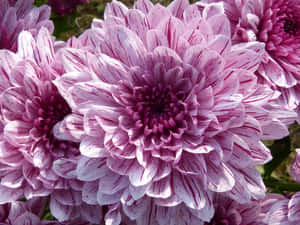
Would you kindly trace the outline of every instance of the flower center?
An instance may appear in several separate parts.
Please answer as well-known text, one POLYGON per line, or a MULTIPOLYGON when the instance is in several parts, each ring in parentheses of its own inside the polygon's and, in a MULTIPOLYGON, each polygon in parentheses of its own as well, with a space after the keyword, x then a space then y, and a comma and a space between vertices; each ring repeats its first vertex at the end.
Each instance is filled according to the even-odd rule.
POLYGON ((260 32, 257 39, 266 43, 266 48, 271 56, 277 59, 281 59, 285 57, 290 57, 297 52, 299 48, 300 36, 298 30, 299 30, 300 14, 300 9, 298 5, 293 1, 289 0, 283 1, 276 1, 274 0, 271 6, 266 9, 264 16, 261 22, 260 27, 260 32))
POLYGON ((59 140, 54 137, 53 132, 53 126, 71 112, 70 108, 64 99, 58 94, 54 93, 45 100, 41 100, 39 103, 40 108, 38 110, 38 117, 34 121, 34 125, 35 129, 39 132, 39 136, 42 137, 39 141, 44 141, 44 147, 53 153, 58 155, 59 157, 66 156, 66 154, 77 154, 78 144, 72 142, 59 140))
POLYGON ((144 128, 144 134, 147 136, 151 134, 157 135, 168 134, 170 131, 175 132, 178 126, 183 120, 185 115, 184 110, 184 106, 181 100, 182 96, 179 94, 173 92, 171 87, 159 84, 153 87, 149 85, 146 85, 142 87, 138 87, 134 89, 134 94, 136 101, 136 106, 132 108, 133 118, 137 125, 144 128))
POLYGON ((298 28, 298 24, 297 22, 290 19, 285 19, 284 22, 283 28, 285 32, 289 34, 296 35, 296 33, 298 28))

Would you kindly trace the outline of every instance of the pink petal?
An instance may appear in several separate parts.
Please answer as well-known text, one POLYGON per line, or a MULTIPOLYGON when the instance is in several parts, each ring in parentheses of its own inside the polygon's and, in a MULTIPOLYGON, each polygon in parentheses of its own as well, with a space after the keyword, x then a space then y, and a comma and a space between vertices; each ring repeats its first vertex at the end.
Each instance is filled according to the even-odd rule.
POLYGON ((149 183, 153 178, 156 174, 157 168, 155 165, 156 161, 150 163, 146 165, 146 168, 144 168, 137 163, 135 159, 131 160, 127 160, 123 159, 121 160, 117 158, 109 158, 107 162, 108 167, 115 172, 124 175, 128 175, 131 183, 135 186, 142 186, 149 183))
POLYGON ((81 214, 84 220, 89 221, 91 223, 96 224, 100 222, 98 221, 102 221, 103 216, 102 209, 100 207, 96 207, 91 205, 84 204, 80 206, 81 210, 81 214))
POLYGON ((80 205, 82 202, 81 192, 72 190, 56 190, 52 193, 51 198, 52 200, 54 197, 55 201, 56 201, 64 205, 72 206, 76 205, 80 205))
POLYGON ((9 139, 11 143, 13 143, 17 145, 23 145, 29 142, 31 139, 29 136, 29 130, 31 127, 33 125, 22 121, 15 120, 17 121, 10 122, 5 126, 4 131, 5 136, 9 139))
POLYGON ((122 190, 113 194, 108 194, 102 193, 100 189, 99 188, 97 195, 97 200, 99 205, 109 205, 114 204, 119 202, 122 195, 124 191, 122 190))
POLYGON ((53 40, 47 28, 42 27, 38 34, 37 39, 37 43, 36 41, 37 47, 35 51, 35 58, 38 64, 39 63, 44 63, 50 65, 54 60, 54 51, 53 40))
POLYGON ((152 2, 147 0, 137 0, 134 5, 134 9, 135 8, 142 11, 142 12, 146 14, 149 13, 149 12, 153 6, 152 2))
POLYGON ((129 182, 127 177, 125 176, 121 176, 117 174, 110 171, 105 175, 105 176, 100 178, 99 181, 99 189, 100 189, 102 193, 109 194, 113 194, 129 186, 129 182))
POLYGON ((146 192, 148 196, 155 198, 165 198, 163 199, 170 197, 173 191, 171 184, 171 177, 169 176, 166 177, 158 181, 151 183, 152 184, 148 187, 146 192))
POLYGON ((187 0, 176 0, 172 2, 171 3, 167 8, 167 9, 171 11, 172 15, 181 19, 183 18, 183 13, 185 9, 189 6, 189 1, 187 0))
POLYGON ((127 217, 128 216, 131 220, 135 220, 140 217, 144 216, 145 211, 147 211, 147 208, 150 207, 150 198, 144 198, 137 201, 129 202, 128 202, 128 198, 131 198, 127 196, 126 195, 126 199, 127 201, 123 202, 123 209, 127 217))
POLYGON ((125 20, 128 25, 128 27, 138 35, 145 44, 145 39, 147 31, 150 29, 149 24, 146 17, 143 13, 138 10, 133 9, 129 9, 126 15, 126 16, 125 20))
POLYGON ((52 214, 58 221, 64 221, 70 219, 70 218, 72 211, 72 206, 64 205, 59 202, 54 198, 51 198, 50 201, 49 207, 52 214))
POLYGON ((224 14, 224 7, 222 2, 218 2, 209 4, 204 8, 203 13, 203 18, 207 19, 206 20, 212 17, 217 15, 224 14))
POLYGON ((152 29, 148 31, 147 32, 146 37, 146 41, 148 50, 153 51, 156 47, 160 46, 164 46, 166 47, 168 46, 168 42, 167 38, 160 30, 156 29, 152 29))
POLYGON ((288 204, 288 220, 290 221, 294 221, 296 222, 300 220, 300 192, 296 192, 291 198, 288 204))
POLYGON ((179 197, 187 206, 191 208, 200 210, 205 207, 207 203, 207 199, 205 197, 204 191, 202 187, 201 179, 197 179, 193 177, 189 176, 185 176, 178 173, 175 173, 173 177, 173 185, 175 194, 179 196, 179 197))
POLYGON ((83 188, 82 191, 82 200, 88 204, 95 205, 97 204, 97 199, 98 185, 98 181, 93 181, 95 182, 84 182, 83 188))
POLYGON ((227 37, 230 37, 231 35, 230 23, 227 17, 223 14, 218 14, 220 15, 217 15, 210 17, 207 21, 210 25, 214 33, 214 34, 218 34, 223 35, 227 37))
POLYGON ((235 45, 231 52, 226 56, 226 60, 225 69, 231 69, 229 70, 236 69, 243 69, 248 70, 252 72, 255 72, 261 62, 263 56, 262 51, 257 52, 252 50, 250 50, 253 45, 254 50, 257 46, 257 48, 264 49, 264 48, 263 44, 255 42, 252 43, 247 45, 240 44, 242 45, 235 45))
POLYGON ((225 164, 221 162, 218 164, 215 162, 210 162, 206 161, 207 167, 207 175, 208 189, 215 192, 225 192, 231 190, 235 184, 235 180, 234 176, 230 170, 225 164))
POLYGON ((31 33, 27 31, 22 31, 24 32, 21 32, 18 38, 18 51, 17 53, 21 58, 34 59, 34 49, 36 48, 36 44, 34 39, 31 33))
POLYGON ((76 171, 76 162, 70 159, 66 159, 62 158, 63 159, 59 159, 53 162, 53 166, 52 168, 56 174, 57 174, 62 177, 69 179, 74 179, 76 176, 75 169, 76 171))
POLYGON ((91 54, 88 55, 89 65, 91 69, 95 74, 96 75, 96 79, 98 79, 105 82, 106 83, 112 84, 116 84, 121 80, 125 79, 125 76, 128 72, 128 68, 123 64, 119 61, 104 54, 100 54, 96 56, 94 55, 90 55, 91 54), (107 74, 111 74, 108 77, 107 74))
MULTIPOLYGON (((80 151, 82 155, 93 158, 103 157, 103 156, 107 155, 106 150, 103 144, 103 142, 99 141, 99 138, 94 137, 86 136, 82 141, 80 145, 80 151)), ((102 138, 104 137, 99 137, 102 138)))
POLYGON ((147 16, 150 24, 151 28, 157 28, 160 23, 171 17, 171 12, 164 7, 159 4, 155 4, 151 9, 147 16))
POLYGON ((121 221, 121 215, 119 207, 119 204, 115 204, 110 207, 108 211, 105 215, 105 224, 108 225, 120 225, 121 221))
POLYGON ((14 189, 10 188, 0 185, 0 193, 1 191, 0 200, 0 204, 9 203, 7 202, 12 202, 19 199, 19 198, 23 197, 23 190, 21 189, 14 189))
POLYGON ((217 35, 211 42, 210 40, 209 47, 211 49, 217 51, 220 55, 224 55, 224 56, 230 51, 231 45, 231 39, 229 37, 222 35, 217 35))
POLYGON ((40 223, 40 218, 35 215, 29 212, 26 212, 24 213, 18 217, 13 220, 14 224, 15 225, 22 225, 26 224, 31 225, 39 225, 40 223))
POLYGON ((111 3, 106 6, 104 13, 104 18, 107 18, 109 16, 113 16, 123 18, 125 18, 125 16, 127 13, 128 9, 122 2, 116 1, 112 1, 111 3))
POLYGON ((146 50, 144 45, 140 38, 133 32, 130 30, 124 27, 119 26, 115 26, 108 30, 108 34, 109 42, 112 46, 119 46, 113 48, 113 52, 116 57, 120 59, 120 61, 129 66, 138 65, 142 64, 145 54, 146 50))
POLYGON ((20 115, 18 114, 22 114, 25 110, 25 106, 24 108, 26 95, 24 97, 24 93, 25 91, 23 87, 12 87, 8 89, 2 94, 1 103, 1 105, 3 109, 4 111, 5 109, 4 118, 7 118, 9 120, 15 120, 16 118, 20 118, 20 115))
MULTIPOLYGON (((85 72, 72 72, 68 73, 65 73, 63 76, 59 77, 53 82, 56 86, 62 95, 65 97, 68 102, 69 100, 68 95, 68 91, 75 83, 80 82, 88 81, 92 79, 90 74, 85 72)), ((69 103, 70 105, 70 102, 69 103)))
POLYGON ((92 181, 96 180, 101 177, 105 176, 108 172, 108 168, 106 166, 106 159, 104 158, 91 159, 89 158, 83 157, 79 160, 78 165, 76 170, 78 178, 79 179, 85 181, 92 181))
POLYGON ((73 113, 71 114, 66 116, 63 121, 58 123, 54 126, 53 131, 54 135, 59 139, 66 140, 74 141, 75 142, 79 142, 82 137, 84 133, 83 122, 83 115, 81 114, 73 113))
POLYGON ((24 180, 23 176, 22 171, 17 170, 9 173, 3 177, 1 179, 1 185, 5 186, 9 188, 20 188, 24 181, 24 180))

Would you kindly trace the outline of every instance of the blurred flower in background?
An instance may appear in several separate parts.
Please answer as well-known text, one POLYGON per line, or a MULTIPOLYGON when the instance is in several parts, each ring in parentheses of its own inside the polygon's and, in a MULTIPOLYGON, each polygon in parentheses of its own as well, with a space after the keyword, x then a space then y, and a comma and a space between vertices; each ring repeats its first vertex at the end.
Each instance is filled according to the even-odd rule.
POLYGON ((12 51, 16 51, 18 46, 17 40, 19 34, 22 30, 26 30, 30 32, 35 36, 40 28, 44 27, 48 29, 51 34, 54 28, 53 23, 49 18, 50 16, 50 7, 46 5, 39 7, 33 7, 34 0, 19 0, 15 1, 1 0, 0 3, 0 19, 1 17, 0 26, 0 49, 7 49, 12 51))
POLYGON ((48 0, 48 5, 50 5, 53 12, 60 16, 64 16, 67 14, 74 13, 77 5, 79 4, 86 3, 90 0, 48 0))

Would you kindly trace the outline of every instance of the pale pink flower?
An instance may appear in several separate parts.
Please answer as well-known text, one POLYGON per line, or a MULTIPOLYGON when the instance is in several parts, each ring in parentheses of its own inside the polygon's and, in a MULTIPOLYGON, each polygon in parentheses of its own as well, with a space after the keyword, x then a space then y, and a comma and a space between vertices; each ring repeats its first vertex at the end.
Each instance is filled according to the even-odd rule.
POLYGON ((54 127, 54 132, 57 138, 80 142, 80 151, 83 156, 79 161, 77 168, 77 177, 85 183, 83 189, 84 201, 90 204, 110 205, 119 203, 122 198, 125 205, 129 197, 137 200, 147 196, 152 198, 157 206, 175 206, 181 203, 192 210, 197 210, 213 216, 212 193, 220 192, 243 203, 264 197, 265 188, 259 173, 252 167, 263 164, 271 159, 270 153, 260 140, 281 138, 289 133, 283 121, 289 121, 296 116, 291 112, 271 103, 279 95, 268 87, 257 83, 257 78, 254 74, 264 56, 264 45, 257 42, 235 45, 231 45, 230 26, 221 4, 207 4, 204 8, 197 4, 190 5, 187 0, 175 0, 167 8, 158 4, 154 5, 149 0, 141 0, 136 2, 133 9, 129 9, 120 2, 114 1, 105 8, 104 21, 97 20, 89 32, 90 40, 94 40, 99 51, 95 53, 71 48, 62 50, 62 62, 67 73, 55 80, 56 86, 73 111, 54 127))
POLYGON ((282 92, 281 102, 294 109, 299 105, 300 95, 299 96, 300 70, 300 6, 298 0, 245 0, 241 1, 227 0, 222 1, 218 0, 203 0, 207 2, 223 2, 225 6, 225 10, 231 22, 232 36, 235 43, 258 41, 265 43, 265 48, 266 52, 261 65, 258 70, 258 74, 263 77, 265 82, 282 92))
POLYGON ((49 19, 50 15, 50 7, 45 5, 38 7, 33 7, 34 0, 20 0, 16 1, 6 0, 0 0, 0 19, 1 17, 0 26, 0 49, 8 49, 13 51, 17 51, 17 41, 19 33, 23 30, 30 31, 35 36, 41 27, 46 27, 51 33, 54 29, 53 24, 49 19))
POLYGON ((23 31, 19 37, 19 47, 16 54, 6 50, 0 50, 1 59, 0 90, 1 117, 4 128, 0 138, 0 176, 1 180, 0 191, 0 203, 10 202, 23 197, 30 199, 36 196, 46 196, 51 194, 50 207, 53 215, 60 221, 65 221, 71 219, 81 219, 97 224, 102 218, 101 208, 97 206, 90 206, 82 201, 82 182, 76 179, 75 172, 79 154, 78 143, 59 140, 54 137, 52 127, 72 111, 51 81, 62 72, 55 69, 57 64, 53 38, 46 28, 42 28, 37 35, 36 40, 28 31, 23 31), (59 164, 64 161, 64 165, 59 164))

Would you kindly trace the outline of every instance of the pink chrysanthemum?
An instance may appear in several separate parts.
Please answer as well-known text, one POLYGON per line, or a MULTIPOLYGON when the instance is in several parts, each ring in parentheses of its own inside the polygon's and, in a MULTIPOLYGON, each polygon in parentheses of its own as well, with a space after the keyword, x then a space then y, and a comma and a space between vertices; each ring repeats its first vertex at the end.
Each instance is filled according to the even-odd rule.
POLYGON ((48 3, 51 7, 52 11, 56 13, 58 15, 63 16, 66 14, 72 13, 74 12, 76 7, 79 4, 86 3, 90 0, 48 0, 48 3))
MULTIPOLYGON (((232 33, 234 42, 257 41, 265 42, 266 53, 261 65, 258 70, 258 74, 262 76, 270 85, 282 92, 282 96, 281 101, 294 109, 298 106, 300 98, 299 92, 300 72, 300 11, 300 6, 298 0, 261 0, 263 1, 253 0, 238 1, 224 0, 226 12, 231 21, 232 33)), ((206 2, 215 2, 220 0, 206 0, 206 2)))
POLYGON ((85 201, 97 202, 101 205, 114 204, 122 199, 126 202, 125 193, 136 200, 146 196, 153 198, 156 205, 173 206, 183 203, 191 209, 206 211, 208 216, 213 214, 212 193, 219 192, 243 202, 264 196, 265 188, 260 176, 253 166, 265 163, 271 158, 270 152, 259 140, 264 139, 275 139, 288 135, 288 130, 282 121, 289 120, 289 116, 295 118, 294 114, 270 103, 277 97, 277 93, 265 86, 258 84, 257 79, 253 72, 258 68, 264 53, 264 45, 256 42, 231 46, 230 26, 221 4, 192 5, 186 0, 176 0, 166 8, 158 4, 154 5, 149 0, 140 0, 135 4, 134 9, 129 9, 120 2, 114 1, 106 7, 104 21, 97 20, 89 34, 97 44, 100 52, 93 54, 86 51, 70 48, 62 51, 63 64, 67 73, 55 80, 55 84, 72 109, 72 114, 65 117, 64 121, 57 124, 54 130, 58 138, 80 142, 80 153, 85 156, 80 159, 77 169, 78 178, 84 181, 83 194, 85 201), (275 108, 277 113, 270 113, 275 108))
POLYGON ((42 27, 35 40, 30 32, 24 31, 19 36, 19 47, 16 54, 6 50, 0 50, 1 72, 0 86, 1 96, 0 100, 1 108, 1 117, 4 128, 0 138, 0 162, 1 166, 0 171, 1 184, 0 189, 0 203, 13 201, 25 196, 28 200, 35 196, 46 196, 51 194, 50 207, 53 215, 60 221, 79 218, 95 223, 99 223, 102 217, 101 209, 97 206, 90 206, 82 201, 82 183, 76 179, 75 172, 79 154, 78 143, 67 141, 62 141, 55 138, 52 130, 55 124, 71 113, 71 109, 51 81, 60 74, 55 69, 57 64, 55 55, 53 38, 46 29, 42 27))
POLYGON ((37 32, 41 27, 46 27, 51 33, 54 29, 53 24, 49 19, 50 15, 50 7, 45 5, 38 8, 33 7, 34 0, 20 0, 16 1, 2 0, 0 2, 0 19, 1 17, 0 26, 0 49, 8 49, 13 51, 17 51, 17 40, 19 33, 23 30, 30 31, 34 36, 37 32))

